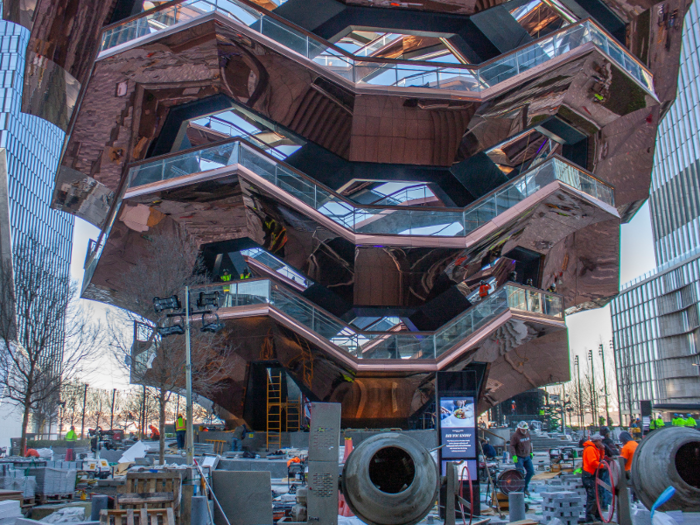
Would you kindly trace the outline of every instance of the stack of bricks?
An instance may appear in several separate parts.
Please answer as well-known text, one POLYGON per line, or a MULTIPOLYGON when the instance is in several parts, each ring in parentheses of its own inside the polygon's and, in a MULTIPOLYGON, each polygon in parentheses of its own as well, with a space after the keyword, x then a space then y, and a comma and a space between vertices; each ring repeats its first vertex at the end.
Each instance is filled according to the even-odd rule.
POLYGON ((565 525, 577 525, 580 515, 583 510, 583 500, 576 492, 552 492, 542 493, 543 501, 542 508, 543 512, 542 517, 545 522, 557 518, 565 525))

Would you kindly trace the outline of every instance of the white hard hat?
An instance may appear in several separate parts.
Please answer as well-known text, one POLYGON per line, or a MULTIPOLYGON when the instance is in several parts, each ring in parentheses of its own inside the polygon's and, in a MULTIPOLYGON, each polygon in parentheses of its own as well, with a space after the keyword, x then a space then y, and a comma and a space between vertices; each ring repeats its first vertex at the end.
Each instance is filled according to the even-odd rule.
POLYGON ((527 422, 525 421, 521 421, 517 426, 518 429, 527 430, 529 429, 529 426, 527 422))

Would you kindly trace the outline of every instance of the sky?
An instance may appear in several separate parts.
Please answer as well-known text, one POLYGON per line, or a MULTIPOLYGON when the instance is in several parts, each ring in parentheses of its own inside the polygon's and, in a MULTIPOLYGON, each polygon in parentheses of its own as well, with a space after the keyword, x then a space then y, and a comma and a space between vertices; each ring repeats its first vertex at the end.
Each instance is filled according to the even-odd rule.
MULTIPOLYGON (((621 252, 620 285, 654 268, 655 263, 649 205, 645 204, 628 224, 622 226, 621 235, 621 252)), ((603 342, 607 351, 609 342, 612 338, 612 329, 609 306, 579 313, 567 317, 572 367, 575 355, 579 355, 582 363, 586 362, 585 355, 589 349, 595 349, 603 342)), ((76 217, 74 230, 71 269, 72 278, 81 283, 83 275, 83 266, 89 239, 98 239, 99 229, 76 217)), ((108 389, 129 387, 128 378, 122 368, 109 356, 100 361, 98 369, 83 379, 93 386, 108 389)), ((91 301, 83 301, 86 307, 91 308, 102 323, 109 308, 99 303, 91 301)), ((614 366, 611 353, 607 352, 606 363, 611 371, 614 366)))

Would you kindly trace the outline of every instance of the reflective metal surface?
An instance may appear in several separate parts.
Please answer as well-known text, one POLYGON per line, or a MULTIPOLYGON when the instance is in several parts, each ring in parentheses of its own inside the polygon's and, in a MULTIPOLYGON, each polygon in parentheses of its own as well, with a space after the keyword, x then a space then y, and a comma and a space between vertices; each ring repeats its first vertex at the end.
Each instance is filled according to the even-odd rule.
MULTIPOLYGON (((604 305, 618 290, 620 221, 629 219, 647 198, 657 125, 674 96, 681 33, 675 28, 689 2, 670 0, 661 7, 620 0, 606 2, 627 26, 626 49, 582 11, 563 23, 545 9, 536 17, 526 9, 512 15, 533 41, 478 65, 442 62, 460 52, 429 54, 446 43, 432 34, 385 36, 350 53, 262 8, 275 10, 279 2, 236 0, 183 0, 100 29, 111 6, 104 4, 87 14, 88 0, 72 0, 65 14, 41 0, 35 5, 10 3, 13 15, 36 20, 31 48, 64 69, 82 84, 74 116, 67 120, 74 95, 59 86, 42 99, 40 77, 33 79, 32 111, 42 112, 69 129, 53 205, 91 219, 104 232, 87 256, 83 296, 129 308, 120 294, 126 269, 149 250, 149 237, 174 234, 193 239, 208 255, 235 257, 261 279, 215 286, 227 300, 220 312, 228 339, 241 342, 235 354, 242 372, 225 380, 227 387, 213 402, 241 416, 250 379, 246 364, 276 362, 315 399, 342 402, 344 425, 403 426, 434 398, 434 372, 477 362, 490 364, 482 410, 524 390, 567 379, 569 366, 563 313, 604 305), (219 140, 210 120, 229 99, 246 119, 267 121, 260 143, 295 145, 287 163, 236 140, 176 154, 179 149, 219 140), (377 184, 384 171, 387 181, 423 183, 424 196, 389 194, 384 200, 361 201, 363 183, 377 184), (57 50, 40 43, 57 41, 62 21, 72 21, 80 38, 57 50), (451 184, 460 184, 471 197, 459 200, 460 208, 448 207, 451 184), (477 302, 475 289, 482 278, 494 283, 495 293, 477 302), (540 288, 556 287, 557 295, 507 282, 511 274, 540 288), (430 310, 443 311, 452 297, 459 305, 438 319, 425 317, 430 310), (306 154, 308 175, 290 167, 306 154), (358 329, 371 319, 383 332, 358 329), (177 113, 194 106, 183 127, 177 113), (335 316, 322 306, 324 299, 339 307, 335 316), (334 177, 314 172, 313 159, 334 177), (431 176, 402 178, 409 169, 431 176), (430 332, 416 330, 419 323, 432 324, 430 332)), ((436 0, 387 4, 379 0, 347 0, 347 5, 464 14, 486 11, 499 2, 436 0)), ((206 270, 216 279, 219 267, 206 270)))
POLYGON ((415 64, 393 60, 369 62, 308 33, 303 33, 292 24, 271 17, 262 10, 255 10, 246 4, 235 0, 187 0, 176 6, 109 28, 103 36, 102 51, 107 50, 176 25, 194 20, 211 12, 220 13, 297 53, 323 66, 335 74, 356 84, 405 87, 415 87, 456 91, 479 92, 586 44, 593 43, 653 95, 653 79, 651 73, 623 47, 590 18, 537 41, 514 52, 477 66, 421 63, 415 64))
POLYGON ((64 69, 52 61, 38 54, 34 55, 28 62, 25 72, 25 82, 23 98, 23 111, 52 123, 64 131, 68 129, 70 119, 75 108, 81 87, 80 83, 64 69))
POLYGON ((60 166, 56 181, 52 202, 52 207, 79 217, 100 228, 105 227, 105 220, 115 199, 115 193, 95 180, 77 171, 64 166, 60 166))

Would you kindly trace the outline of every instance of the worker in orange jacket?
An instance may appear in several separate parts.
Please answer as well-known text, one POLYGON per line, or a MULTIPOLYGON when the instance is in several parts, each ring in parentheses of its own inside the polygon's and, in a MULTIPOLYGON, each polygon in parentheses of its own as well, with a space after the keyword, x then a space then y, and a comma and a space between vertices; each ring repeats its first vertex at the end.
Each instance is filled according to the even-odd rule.
POLYGON ((600 463, 604 457, 605 450, 603 444, 603 437, 599 434, 594 434, 589 440, 584 443, 582 481, 587 494, 586 505, 586 512, 585 521, 588 523, 596 521, 601 521, 601 517, 597 507, 596 498, 596 472, 600 463))

